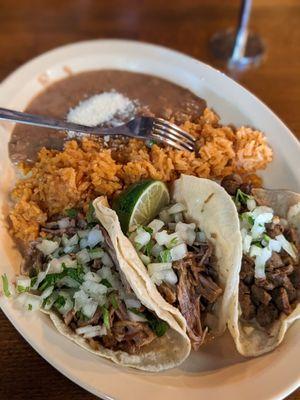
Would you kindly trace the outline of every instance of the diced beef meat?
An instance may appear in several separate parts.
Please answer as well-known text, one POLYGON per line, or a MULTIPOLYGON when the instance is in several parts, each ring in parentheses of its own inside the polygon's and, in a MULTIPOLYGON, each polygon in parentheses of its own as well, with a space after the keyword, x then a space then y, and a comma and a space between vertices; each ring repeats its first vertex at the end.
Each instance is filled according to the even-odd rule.
POLYGON ((252 192, 252 184, 249 182, 245 182, 241 184, 239 188, 243 193, 250 195, 252 192))
POLYGON ((283 233, 284 232, 284 228, 282 225, 273 223, 274 222, 269 222, 271 223, 266 223, 265 225, 268 236, 269 236, 274 239, 275 239, 275 237, 283 233))
POLYGON ((290 303, 291 302, 295 301, 297 297, 297 291, 290 278, 288 277, 286 277, 286 278, 283 285, 287 292, 290 303))
POLYGON ((158 286, 158 289, 161 294, 164 298, 169 304, 173 304, 175 303, 177 299, 176 288, 173 286, 164 282, 162 284, 158 286))
POLYGON ((244 255, 242 259, 242 263, 241 267, 240 276, 241 280, 244 282, 248 285, 252 284, 252 283, 254 279, 254 260, 250 257, 246 255, 244 255))
POLYGON ((286 289, 282 287, 281 287, 274 290, 273 297, 275 303, 278 309, 288 315, 292 312, 292 308, 291 307, 286 289))
POLYGON ((239 291, 239 301, 242 312, 242 318, 246 320, 250 320, 254 318, 256 313, 256 308, 251 299, 250 292, 249 288, 241 281, 240 280, 239 291))
POLYGON ((259 304, 263 304, 266 305, 271 301, 272 297, 266 290, 262 288, 255 285, 252 285, 251 288, 251 296, 254 303, 258 306, 259 304))
POLYGON ((279 313, 278 310, 272 302, 271 302, 267 305, 262 304, 258 307, 256 317, 258 323, 263 327, 267 327, 271 325, 278 317, 279 313))
POLYGON ((275 287, 274 283, 271 282, 267 279, 259 278, 255 278, 255 284, 260 287, 261 287, 268 291, 273 290, 275 287))
POLYGON ((233 196, 235 195, 237 191, 243 183, 243 181, 241 177, 239 175, 235 174, 231 174, 223 178, 221 182, 221 186, 227 191, 227 193, 233 196))
POLYGON ((295 269, 293 273, 291 274, 290 278, 292 283, 296 289, 300 289, 300 268, 296 268, 298 269, 295 269))
POLYGON ((272 254, 270 258, 267 262, 266 265, 266 269, 269 270, 274 270, 274 269, 282 267, 284 264, 281 258, 280 254, 276 253, 277 252, 272 252, 272 254))

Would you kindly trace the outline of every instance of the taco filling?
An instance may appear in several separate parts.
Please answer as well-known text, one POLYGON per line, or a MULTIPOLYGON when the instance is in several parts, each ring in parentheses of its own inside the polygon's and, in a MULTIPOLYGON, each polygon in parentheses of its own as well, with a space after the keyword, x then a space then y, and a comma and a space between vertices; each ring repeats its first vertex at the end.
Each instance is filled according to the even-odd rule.
POLYGON ((187 332, 192 344, 193 349, 197 350, 203 342, 208 332, 211 321, 214 317, 212 312, 218 298, 222 295, 223 291, 218 282, 217 260, 214 254, 214 246, 206 237, 204 232, 194 223, 187 223, 184 215, 186 208, 182 203, 175 203, 162 210, 157 219, 155 219, 146 226, 135 226, 130 229, 129 237, 138 253, 140 258, 146 267, 150 277, 165 300, 180 310, 187 323, 187 332))
POLYGON ((169 325, 143 306, 130 287, 124 275, 118 268, 118 262, 106 231, 102 228, 94 217, 92 206, 86 216, 76 210, 68 210, 69 217, 60 218, 47 223, 42 229, 41 236, 37 241, 31 242, 29 251, 24 261, 23 270, 23 276, 17 277, 15 289, 17 294, 17 301, 30 310, 41 308, 49 312, 55 312, 73 332, 86 339, 93 349, 97 350, 100 345, 112 350, 121 350, 131 354, 138 354, 142 348, 165 334, 169 325))
POLYGON ((278 217, 273 209, 267 205, 263 205, 255 196, 255 192, 250 185, 244 184, 239 175, 230 175, 222 180, 221 184, 234 199, 238 210, 243 244, 243 255, 240 273, 239 292, 240 319, 246 323, 253 324, 268 331, 272 329, 272 325, 284 315, 290 315, 299 301, 300 277, 299 252, 299 238, 296 228, 291 225, 286 218, 278 217))

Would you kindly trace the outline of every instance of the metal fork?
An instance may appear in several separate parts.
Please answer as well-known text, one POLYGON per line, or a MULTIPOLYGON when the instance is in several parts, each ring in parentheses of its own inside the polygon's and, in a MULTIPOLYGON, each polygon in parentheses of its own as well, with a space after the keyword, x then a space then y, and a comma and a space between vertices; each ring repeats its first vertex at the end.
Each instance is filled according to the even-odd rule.
POLYGON ((180 150, 185 150, 194 151, 195 145, 195 138, 175 125, 161 118, 145 117, 143 116, 137 117, 122 125, 111 128, 91 127, 77 124, 55 119, 47 116, 35 115, 3 108, 0 108, 0 120, 6 120, 18 123, 55 129, 83 133, 96 136, 117 135, 130 137, 148 141, 157 141, 171 146, 180 150))

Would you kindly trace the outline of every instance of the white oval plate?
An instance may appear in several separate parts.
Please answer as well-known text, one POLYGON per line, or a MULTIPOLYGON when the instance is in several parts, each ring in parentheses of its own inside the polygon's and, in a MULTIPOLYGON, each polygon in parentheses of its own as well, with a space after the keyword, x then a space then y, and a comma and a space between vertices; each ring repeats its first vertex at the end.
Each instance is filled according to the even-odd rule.
MULTIPOLYGON (((230 400, 238 398, 262 400, 283 398, 300 385, 300 368, 299 323, 295 324, 289 331, 282 345, 275 351, 262 357, 247 360, 237 355, 229 335, 221 338, 198 353, 192 355, 181 367, 160 374, 146 373, 118 367, 111 363, 88 353, 57 333, 46 317, 40 314, 24 315, 6 300, 0 299, 1 307, 14 326, 39 354, 62 373, 79 385, 100 397, 127 400, 134 398, 164 400, 169 399, 178 400, 184 398, 194 400, 202 398, 230 400)), ((263 174, 268 187, 288 188, 300 192, 300 145, 287 127, 258 99, 238 84, 220 72, 196 60, 177 52, 162 47, 130 41, 114 40, 97 40, 68 45, 46 53, 29 62, 10 75, 0 86, 0 106, 22 110, 33 96, 43 90, 44 85, 66 76, 69 69, 75 72, 99 69, 121 69, 147 73, 167 79, 188 88, 201 97, 220 114, 224 123, 251 125, 265 132, 274 150, 275 160, 263 174)), ((1 211, 0 242, 0 273, 6 272, 11 278, 18 269, 20 258, 7 231, 4 221, 7 214, 8 193, 14 182, 14 172, 8 158, 7 145, 13 125, 2 122, 0 126, 0 173, 1 179, 0 202, 1 211)))

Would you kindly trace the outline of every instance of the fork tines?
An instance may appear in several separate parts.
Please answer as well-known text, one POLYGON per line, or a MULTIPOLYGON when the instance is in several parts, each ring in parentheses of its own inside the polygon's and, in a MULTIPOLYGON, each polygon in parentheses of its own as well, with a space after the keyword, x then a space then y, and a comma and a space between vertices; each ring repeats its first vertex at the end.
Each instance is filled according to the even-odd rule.
POLYGON ((153 122, 152 134, 155 138, 172 146, 180 150, 185 150, 194 151, 195 147, 195 139, 193 136, 179 128, 179 127, 163 119, 159 118, 155 118, 153 122))

